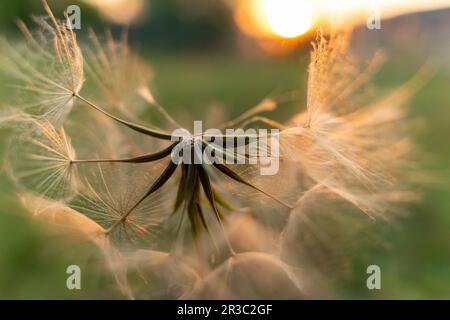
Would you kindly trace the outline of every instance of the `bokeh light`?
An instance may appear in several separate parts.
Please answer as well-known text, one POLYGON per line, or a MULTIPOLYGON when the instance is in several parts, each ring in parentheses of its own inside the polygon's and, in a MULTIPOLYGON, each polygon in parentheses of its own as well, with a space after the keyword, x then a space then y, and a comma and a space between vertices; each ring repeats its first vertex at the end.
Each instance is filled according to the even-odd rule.
POLYGON ((263 0, 262 7, 267 21, 273 32, 282 37, 287 38, 295 38, 305 33, 311 26, 313 22, 313 8, 308 1, 298 0, 263 0))
POLYGON ((144 11, 144 7, 148 5, 145 0, 83 0, 93 6, 107 19, 115 23, 127 25, 135 21, 140 15, 144 11))

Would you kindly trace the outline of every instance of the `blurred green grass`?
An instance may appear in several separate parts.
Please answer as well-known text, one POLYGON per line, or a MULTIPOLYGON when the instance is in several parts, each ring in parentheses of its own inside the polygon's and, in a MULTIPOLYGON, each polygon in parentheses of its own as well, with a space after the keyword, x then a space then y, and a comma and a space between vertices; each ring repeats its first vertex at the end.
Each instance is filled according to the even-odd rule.
MULTIPOLYGON (((450 298, 450 243, 449 239, 450 217, 450 193, 448 186, 439 187, 425 187, 423 201, 411 207, 411 214, 391 226, 384 226, 379 229, 389 244, 388 248, 374 246, 362 239, 358 250, 352 253, 352 273, 350 277, 339 281, 335 284, 340 298, 450 298), (379 264, 382 271, 382 290, 377 293, 366 289, 366 267, 371 264, 379 264)), ((271 59, 249 60, 228 56, 171 56, 157 54, 149 56, 155 71, 154 90, 161 103, 171 109, 191 113, 193 118, 201 118, 206 108, 215 102, 222 103, 231 116, 237 114, 250 107, 275 90, 282 93, 299 88, 304 93, 305 87, 307 58, 306 54, 294 59, 271 59)), ((77 263, 84 270, 95 270, 83 266, 95 264, 94 252, 85 246, 61 246, 57 238, 48 237, 25 216, 16 199, 11 184, 3 174, 0 179, 0 298, 35 298, 39 299, 54 298, 66 299, 89 298, 107 298, 110 291, 117 298, 115 291, 107 290, 108 276, 99 276, 100 272, 83 274, 82 291, 69 291, 66 287, 66 266, 77 263)), ((432 161, 430 165, 442 181, 448 181, 450 169, 450 151, 448 139, 450 135, 450 97, 448 90, 450 75, 444 68, 411 101, 412 114, 425 118, 426 124, 418 137, 419 145, 432 161)), ((386 89, 402 82, 413 74, 414 64, 398 64, 394 61, 387 66, 377 78, 380 86, 386 89)), ((283 118, 297 106, 287 104, 283 107, 278 116, 283 118)), ((6 134, 0 135, 1 149, 6 145, 6 134)), ((7 88, 1 86, 0 97, 8 93, 7 88)))

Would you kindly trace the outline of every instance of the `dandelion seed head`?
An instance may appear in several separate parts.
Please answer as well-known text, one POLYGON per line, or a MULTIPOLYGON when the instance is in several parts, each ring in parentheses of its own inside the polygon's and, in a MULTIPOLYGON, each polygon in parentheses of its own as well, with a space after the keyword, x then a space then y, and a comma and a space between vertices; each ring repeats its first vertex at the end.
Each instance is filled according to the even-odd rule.
MULTIPOLYGON (((21 103, 16 103, 18 110, 0 117, 0 123, 13 123, 15 129, 7 161, 11 178, 17 184, 23 204, 32 215, 43 219, 65 233, 78 233, 99 248, 122 293, 128 298, 151 297, 228 299, 233 298, 304 298, 314 290, 311 278, 322 280, 322 272, 338 260, 346 271, 345 260, 329 252, 342 252, 355 237, 344 230, 362 230, 367 223, 382 219, 389 220, 398 202, 413 200, 414 195, 402 175, 412 166, 409 156, 414 145, 409 137, 410 126, 405 101, 423 83, 421 73, 387 96, 370 96, 365 89, 385 57, 379 53, 362 69, 349 53, 351 32, 333 33, 327 38, 320 31, 314 44, 309 65, 306 110, 296 114, 285 124, 260 116, 261 112, 272 112, 278 104, 275 99, 267 98, 235 119, 224 123, 219 128, 250 128, 257 122, 281 131, 269 134, 270 139, 262 134, 256 135, 256 144, 246 143, 242 150, 219 144, 223 134, 189 133, 158 103, 147 84, 152 72, 129 50, 125 33, 118 42, 107 30, 105 43, 91 31, 92 47, 85 62, 73 31, 57 20, 44 1, 48 17, 34 18, 41 30, 33 35, 22 22, 18 23, 27 40, 23 48, 13 47, 3 40, 0 66, 19 81, 21 103), (223 160, 228 156, 233 163, 185 163, 171 158, 181 149, 205 151, 208 147, 223 160), (141 107, 151 105, 179 134, 174 142, 172 131, 145 124, 137 116, 141 107), (89 75, 85 85, 91 90, 92 100, 80 94, 84 82, 84 67, 89 75), (278 168, 272 175, 261 174, 264 167, 274 165, 278 168), (83 103, 87 108, 73 110, 75 103, 83 103)), ((237 131, 232 134, 233 142, 246 135, 237 131)))

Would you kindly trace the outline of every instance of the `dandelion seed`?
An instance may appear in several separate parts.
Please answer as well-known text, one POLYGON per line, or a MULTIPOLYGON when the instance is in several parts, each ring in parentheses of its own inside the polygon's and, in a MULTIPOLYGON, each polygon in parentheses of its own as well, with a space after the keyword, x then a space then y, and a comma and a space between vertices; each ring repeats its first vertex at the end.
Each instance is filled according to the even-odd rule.
MULTIPOLYGON (((411 148, 411 143, 408 139, 408 121, 404 119, 406 113, 402 103, 389 103, 390 99, 377 99, 381 102, 369 101, 365 104, 354 104, 351 100, 355 94, 355 90, 368 81, 379 64, 378 57, 364 72, 360 72, 348 55, 349 34, 332 35, 329 41, 319 34, 318 42, 313 51, 309 70, 307 111, 299 114, 291 120, 292 127, 283 131, 281 140, 285 155, 297 159, 305 171, 313 180, 346 199, 371 216, 385 217, 390 208, 391 195, 398 192, 399 196, 394 198, 399 200, 404 189, 399 183, 398 176, 401 167, 407 168, 408 154, 411 148)), ((409 95, 415 90, 411 85, 400 89, 403 94, 409 95)), ((416 77, 422 78, 425 74, 420 74, 416 77)))
POLYGON ((122 219, 142 197, 149 185, 156 179, 154 171, 158 165, 134 167, 125 167, 119 164, 99 164, 90 169, 86 176, 85 190, 69 205, 99 223, 107 230, 111 230, 111 235, 117 243, 133 242, 144 239, 150 240, 157 236, 157 229, 172 211, 170 195, 162 190, 150 196, 140 203, 126 219, 122 219))
POLYGON ((75 195, 79 188, 78 177, 76 169, 71 163, 75 158, 75 152, 71 145, 70 140, 63 128, 57 129, 47 120, 29 120, 20 127, 24 132, 16 136, 11 142, 8 152, 7 165, 10 175, 16 183, 20 186, 44 196, 55 199, 69 199, 75 195))
POLYGON ((73 108, 75 96, 81 89, 84 81, 83 60, 82 54, 73 31, 66 28, 66 24, 56 20, 48 6, 44 0, 44 7, 49 17, 50 22, 45 18, 35 18, 35 22, 40 26, 41 30, 38 36, 33 36, 23 22, 19 21, 18 25, 26 37, 26 47, 19 49, 14 48, 5 39, 1 40, 2 56, 0 63, 2 69, 6 71, 20 83, 15 86, 20 91, 18 95, 23 100, 15 102, 23 111, 40 117, 49 121, 57 127, 61 126, 63 122, 73 108))
POLYGON ((104 46, 92 29, 89 29, 90 37, 93 45, 91 49, 86 49, 86 66, 87 76, 92 80, 92 84, 91 88, 98 98, 105 102, 111 111, 115 110, 127 117, 133 119, 137 118, 137 114, 146 109, 145 105, 138 95, 139 88, 148 84, 152 75, 152 70, 144 62, 131 52, 127 42, 127 32, 124 31, 119 41, 115 40, 110 31, 105 32, 106 44, 104 46))

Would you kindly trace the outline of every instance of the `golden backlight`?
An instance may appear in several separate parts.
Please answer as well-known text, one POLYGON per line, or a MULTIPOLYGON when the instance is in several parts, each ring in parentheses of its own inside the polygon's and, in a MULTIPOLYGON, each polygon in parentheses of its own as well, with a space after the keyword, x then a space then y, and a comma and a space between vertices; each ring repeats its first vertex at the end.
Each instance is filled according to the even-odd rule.
POLYGON ((313 9, 308 1, 298 0, 262 0, 262 8, 264 15, 271 30, 276 34, 284 38, 295 38, 305 33, 312 26, 313 20, 313 9))
POLYGON ((320 25, 339 22, 347 25, 364 25, 369 17, 379 11, 380 19, 385 20, 400 15, 415 12, 450 7, 450 0, 435 0, 431 1, 419 0, 228 0, 233 7, 235 20, 240 29, 246 34, 259 39, 296 38, 304 34, 315 25, 320 25))
POLYGON ((83 0, 98 9, 104 17, 111 21, 115 23, 127 25, 135 21, 144 10, 145 6, 149 4, 143 0, 83 0))

